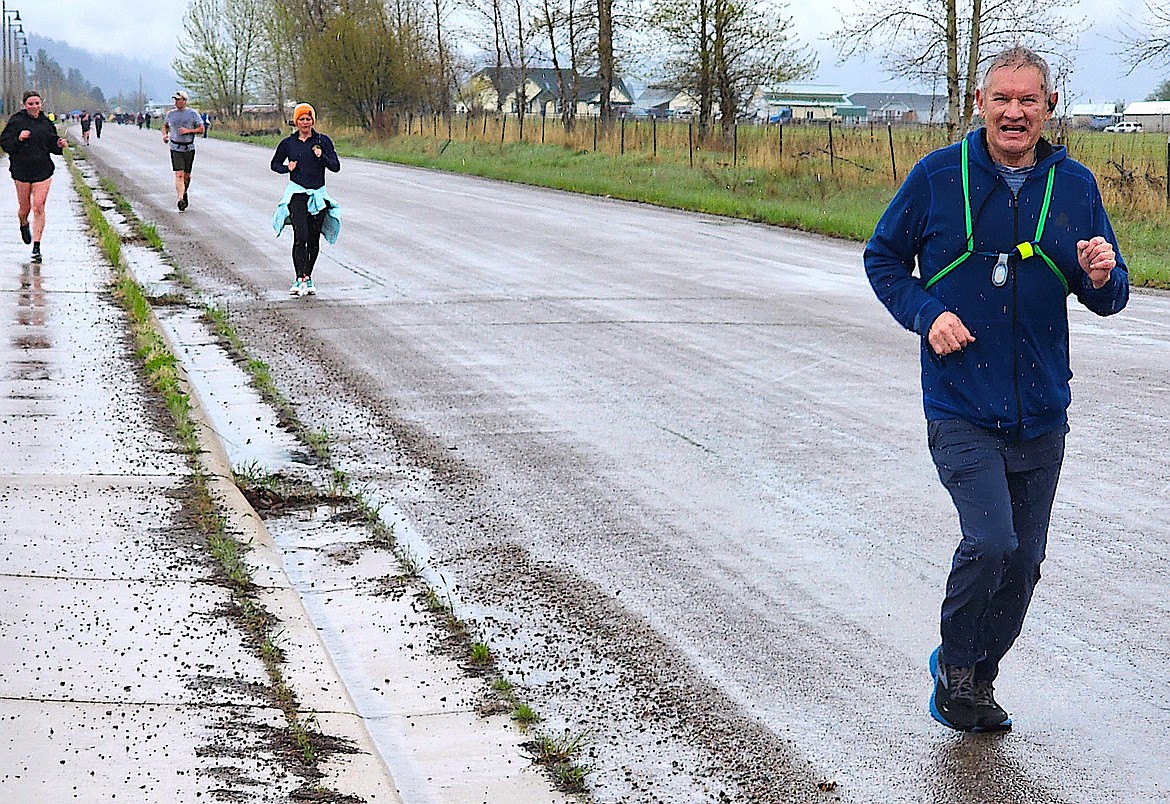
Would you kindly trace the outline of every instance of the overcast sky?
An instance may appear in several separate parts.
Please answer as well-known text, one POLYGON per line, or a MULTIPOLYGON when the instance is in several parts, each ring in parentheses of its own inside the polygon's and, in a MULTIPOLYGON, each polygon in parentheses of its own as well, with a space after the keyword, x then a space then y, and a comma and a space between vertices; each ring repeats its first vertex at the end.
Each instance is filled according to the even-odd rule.
MULTIPOLYGON (((25 30, 99 53, 120 53, 168 65, 173 60, 188 0, 7 0, 7 7, 19 9, 25 30)), ((1170 68, 1142 69, 1129 76, 1114 54, 1123 46, 1117 43, 1120 26, 1128 19, 1140 19, 1145 0, 1080 0, 1080 11, 1090 26, 1074 59, 1074 71, 1067 90, 1072 102, 1142 100, 1163 77, 1170 76, 1170 68)), ((841 24, 840 9, 853 9, 860 0, 792 0, 786 4, 800 38, 815 49, 821 62, 816 82, 839 85, 846 91, 894 91, 917 88, 889 81, 876 60, 857 60, 838 66, 834 49, 822 38, 841 24)))

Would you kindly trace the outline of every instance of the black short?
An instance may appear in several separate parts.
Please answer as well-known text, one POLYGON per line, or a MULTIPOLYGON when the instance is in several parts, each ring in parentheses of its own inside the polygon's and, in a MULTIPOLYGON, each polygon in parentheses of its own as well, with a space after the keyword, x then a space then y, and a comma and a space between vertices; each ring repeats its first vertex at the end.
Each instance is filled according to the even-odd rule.
POLYGON ((195 155, 194 149, 184 151, 172 150, 170 152, 173 171, 180 172, 191 173, 193 166, 195 155))

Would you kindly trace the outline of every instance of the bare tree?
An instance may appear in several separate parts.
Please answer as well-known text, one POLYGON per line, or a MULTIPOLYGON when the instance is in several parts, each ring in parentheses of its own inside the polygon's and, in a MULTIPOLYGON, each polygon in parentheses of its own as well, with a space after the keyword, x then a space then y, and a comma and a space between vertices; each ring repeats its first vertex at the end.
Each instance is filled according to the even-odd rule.
POLYGON ((547 41, 547 50, 543 54, 550 60, 556 74, 562 122, 567 130, 572 130, 580 97, 582 72, 584 65, 593 52, 584 33, 588 20, 584 18, 577 0, 566 0, 564 5, 554 0, 542 0, 540 24, 547 41), (561 53, 567 56, 567 66, 562 66, 561 53))
POLYGON ((179 40, 178 56, 172 63, 176 73, 184 85, 190 88, 204 105, 209 105, 221 114, 240 117, 244 104, 250 99, 264 37, 264 20, 269 11, 260 0, 190 0, 183 24, 184 36, 179 40))
POLYGON ((257 79, 261 93, 275 104, 278 110, 283 112, 286 102, 296 98, 301 60, 301 44, 304 40, 299 34, 299 27, 292 13, 278 2, 263 21, 264 42, 257 65, 257 79))
POLYGON ((974 111, 974 95, 980 68, 1001 49, 1016 44, 1027 45, 1067 70, 1067 56, 1084 21, 1068 17, 1068 11, 1075 6, 1075 0, 875 0, 863 10, 844 17, 842 27, 832 35, 842 61, 855 56, 877 53, 886 70, 892 75, 931 85, 940 74, 946 77, 948 100, 947 133, 953 141, 970 127, 974 111))
POLYGON ((701 136, 705 135, 713 118, 715 99, 713 24, 711 8, 713 0, 655 0, 647 18, 648 25, 663 37, 667 55, 663 62, 660 75, 653 85, 686 91, 694 97, 698 106, 698 122, 701 136))
POLYGON ((808 75, 815 68, 815 59, 792 37, 792 20, 783 15, 783 8, 765 0, 655 0, 647 23, 665 37, 669 55, 663 65, 663 75, 654 83, 687 91, 697 99, 700 134, 706 135, 717 107, 725 135, 729 133, 754 92, 762 85, 792 80, 808 75))
POLYGON ((752 95, 760 86, 794 80, 812 74, 817 62, 806 49, 796 44, 791 35, 792 20, 783 16, 783 8, 757 0, 714 0, 714 77, 719 99, 722 128, 725 135, 730 133, 738 116, 745 108, 752 95))
POLYGON ((1128 22, 1127 28, 1123 34, 1124 48, 1116 54, 1125 64, 1129 65, 1129 72, 1144 64, 1161 65, 1170 64, 1170 6, 1160 3, 1146 1, 1146 17, 1139 28, 1132 20, 1128 22))

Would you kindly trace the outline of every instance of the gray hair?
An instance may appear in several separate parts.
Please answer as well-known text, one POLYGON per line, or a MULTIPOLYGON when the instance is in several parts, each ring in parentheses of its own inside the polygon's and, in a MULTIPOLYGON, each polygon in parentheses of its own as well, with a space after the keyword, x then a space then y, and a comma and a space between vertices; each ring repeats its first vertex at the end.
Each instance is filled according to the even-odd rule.
POLYGON ((1020 68, 1027 66, 1035 67, 1041 74, 1042 91, 1046 97, 1052 92, 1053 86, 1051 71, 1047 61, 1040 55, 1029 48, 1017 44, 1002 51, 993 58, 986 68, 980 86, 982 90, 986 88, 990 75, 994 70, 1006 67, 1020 68))

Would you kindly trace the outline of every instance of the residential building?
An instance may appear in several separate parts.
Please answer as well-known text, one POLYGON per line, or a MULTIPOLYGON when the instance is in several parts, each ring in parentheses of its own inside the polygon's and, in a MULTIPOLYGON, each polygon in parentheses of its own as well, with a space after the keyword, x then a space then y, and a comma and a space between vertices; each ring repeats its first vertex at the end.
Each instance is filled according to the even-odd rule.
POLYGON ((1068 109, 1069 123, 1075 127, 1101 129, 1116 122, 1121 119, 1121 115, 1118 111, 1115 103, 1082 103, 1073 105, 1068 109))
POLYGON ((747 113, 762 120, 773 122, 804 121, 824 121, 855 117, 858 111, 839 86, 792 82, 783 84, 758 87, 748 104, 747 113))
POLYGON ((697 115, 699 106, 697 98, 686 90, 672 89, 663 89, 648 87, 638 98, 635 105, 637 109, 644 110, 654 117, 684 117, 697 115))
POLYGON ((854 92, 848 96, 853 105, 866 109, 864 119, 868 122, 876 123, 941 125, 946 123, 947 105, 946 95, 934 95, 906 92, 854 92))
MULTIPOLYGON (((552 68, 529 68, 521 73, 520 69, 504 68, 499 70, 489 67, 481 70, 472 77, 468 90, 468 99, 458 105, 460 111, 467 111, 469 107, 491 112, 502 111, 514 114, 522 107, 527 114, 560 115, 564 106, 561 87, 563 81, 566 95, 571 93, 572 77, 570 70, 561 70, 558 82, 558 71, 552 68), (521 74, 524 78, 522 97, 520 92, 521 74)), ((575 113, 579 116, 599 115, 601 106, 601 82, 596 76, 578 76, 578 96, 575 113)), ((615 76, 610 94, 611 107, 617 115, 634 104, 631 93, 621 78, 615 76)))

